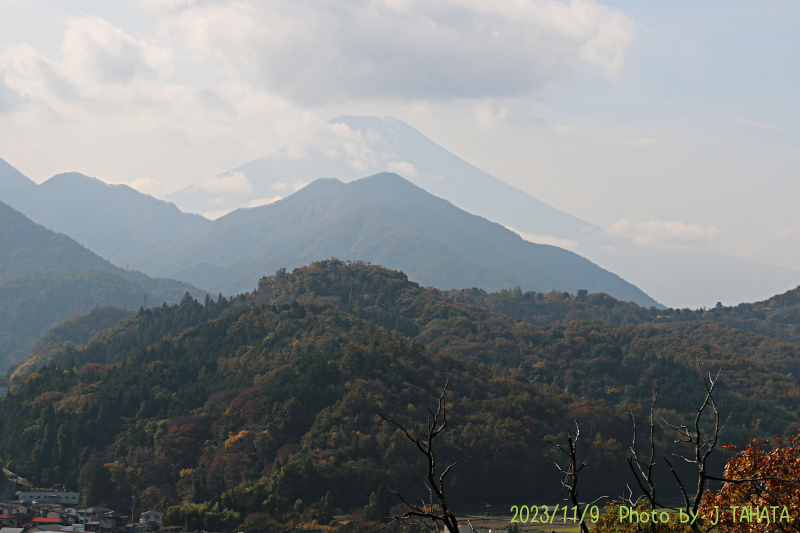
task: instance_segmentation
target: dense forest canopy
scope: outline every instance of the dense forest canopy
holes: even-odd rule
[[[384,484],[407,494],[419,494],[423,460],[378,413],[409,423],[422,421],[449,378],[449,426],[441,442],[442,461],[459,460],[448,486],[452,500],[463,506],[524,500],[556,502],[560,480],[549,461],[556,456],[542,438],[561,439],[577,420],[583,431],[581,453],[587,464],[584,494],[620,493],[627,484],[625,459],[631,436],[629,413],[642,414],[659,388],[658,416],[677,424],[689,419],[703,391],[698,369],[720,371],[718,397],[725,423],[724,442],[740,443],[750,435],[764,437],[792,435],[800,425],[800,387],[795,376],[798,347],[771,314],[780,304],[695,311],[646,309],[599,294],[451,291],[422,288],[398,271],[332,259],[262,278],[254,292],[229,299],[208,297],[201,303],[186,295],[180,304],[144,309],[78,345],[63,331],[52,338],[52,362],[19,377],[10,395],[0,402],[0,457],[40,483],[63,483],[80,488],[88,502],[123,508],[134,493],[145,506],[164,510],[172,521],[191,515],[194,527],[227,530],[256,522],[274,527],[310,517],[327,518],[331,508],[363,508]],[[665,451],[677,449],[664,427],[657,428],[656,441]],[[726,456],[721,452],[712,465],[720,471]],[[71,328],[87,329],[78,319]]]

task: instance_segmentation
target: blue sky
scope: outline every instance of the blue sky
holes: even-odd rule
[[[127,183],[157,197],[287,147],[295,152],[342,143],[357,151],[359,139],[325,125],[330,118],[344,114],[395,115],[466,160],[560,209],[652,247],[695,247],[800,270],[800,174],[800,6],[797,2],[711,1],[462,1],[376,0],[369,2],[276,2],[161,0],[129,2],[0,0],[0,156],[39,183],[59,171],[79,171],[113,183]]]

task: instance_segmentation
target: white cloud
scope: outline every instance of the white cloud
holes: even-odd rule
[[[131,187],[139,191],[158,197],[165,192],[161,184],[156,180],[149,178],[141,178],[130,183]]]
[[[530,233],[518,230],[512,227],[506,226],[506,228],[517,234],[525,240],[533,243],[551,245],[566,249],[572,251],[576,251],[579,246],[579,242],[571,239],[560,238],[550,235]]]
[[[398,174],[405,178],[415,178],[419,173],[416,167],[412,164],[408,162],[404,161],[390,161],[386,166],[387,170]]]
[[[622,69],[635,43],[635,24],[622,13],[592,0],[540,0],[499,2],[484,0],[378,0],[363,2],[213,0],[201,2],[146,2],[151,13],[159,22],[163,33],[176,36],[190,58],[215,62],[223,75],[241,76],[243,71],[261,86],[296,101],[306,103],[351,98],[397,97],[414,99],[503,97],[533,93],[549,83],[569,79],[576,64],[585,63],[612,78]]]
[[[689,224],[679,221],[652,220],[645,222],[633,222],[627,219],[622,219],[604,229],[609,235],[629,239],[636,244],[656,248],[669,246],[704,245],[712,243],[716,239],[717,233],[716,227],[712,225],[694,224]]]
[[[0,59],[0,65],[5,72],[5,84],[33,103],[43,105],[63,115],[76,101],[85,108],[100,109],[129,104],[135,98],[153,101],[162,99],[165,86],[157,80],[170,72],[169,50],[130,36],[98,17],[75,17],[67,21],[59,57],[49,58],[25,43],[6,47]]]
[[[285,196],[297,191],[308,185],[308,182],[296,180],[290,183],[283,181],[279,181],[271,184],[270,189],[282,192]]]
[[[588,65],[612,76],[620,69],[635,44],[635,25],[619,11],[592,0],[539,0],[500,2],[481,0],[384,0],[331,2],[263,0],[140,0],[129,7],[141,18],[123,29],[96,15],[85,15],[85,5],[65,7],[57,17],[63,37],[48,48],[34,39],[14,41],[0,49],[0,147],[38,180],[68,168],[130,184],[145,177],[162,182],[165,191],[197,183],[197,176],[210,176],[287,146],[286,157],[299,157],[312,148],[344,156],[349,165],[357,169],[386,168],[393,158],[368,146],[366,139],[343,125],[327,125],[328,109],[321,120],[307,104],[332,105],[365,101],[434,109],[444,100],[473,106],[473,120],[489,128],[509,119],[508,98],[537,94],[543,87],[569,80],[577,65]],[[211,180],[202,185],[213,189],[246,186],[243,182]],[[32,152],[32,146],[49,151],[48,159]],[[114,13],[112,7],[92,13]]]
[[[215,220],[231,212],[231,210],[219,210],[215,211],[207,211],[201,214],[206,218],[211,220]]]
[[[225,192],[230,193],[249,194],[254,191],[253,187],[243,172],[232,171],[225,174],[203,180],[199,185],[200,188],[208,192],[218,193]]]
[[[100,17],[80,17],[69,20],[61,49],[63,73],[77,86],[91,88],[99,84],[127,84],[141,78],[145,79],[154,78],[170,71],[170,51],[155,44],[151,44],[144,40],[139,40],[125,33]]]
[[[572,124],[557,124],[553,126],[553,132],[557,135],[568,135],[573,133],[577,131],[577,127]]]
[[[500,105],[489,99],[484,99],[473,104],[473,113],[478,124],[488,129],[492,129],[496,127],[507,118],[509,109],[508,106]]]
[[[271,198],[264,198],[254,199],[249,202],[246,207],[252,208],[254,207],[258,207],[271,204],[282,199],[282,196],[275,196]]]

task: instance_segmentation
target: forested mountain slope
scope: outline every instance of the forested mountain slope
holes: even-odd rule
[[[0,203],[0,373],[28,355],[41,336],[51,328],[77,314],[85,313],[97,305],[114,305],[136,309],[144,304],[146,293],[150,303],[177,302],[188,290],[199,297],[205,293],[188,284],[172,280],[151,278],[138,272],[119,269],[65,235],[55,233],[33,222],[6,204]]]
[[[86,314],[76,315],[53,328],[40,338],[28,357],[11,368],[10,375],[12,379],[50,362],[64,357],[67,350],[84,344],[99,333],[112,327],[124,319],[133,315],[135,311],[114,306],[96,306]]]
[[[394,175],[382,174],[348,186],[337,180],[321,180],[276,205],[242,210],[213,222],[197,215],[182,213],[175,205],[150,197],[124,185],[110,185],[75,172],[59,174],[38,185],[0,159],[0,199],[47,228],[64,233],[118,265],[126,265],[161,276],[182,279],[203,288],[233,294],[251,289],[261,273],[283,267],[291,268],[333,256],[372,261],[407,271],[416,281],[441,288],[462,288],[477,286],[492,290],[520,285],[527,289],[575,291],[585,286],[648,306],[658,304],[641,290],[578,255],[556,247],[529,243],[501,226],[469,214]],[[564,223],[574,219],[564,214]],[[541,203],[542,209],[556,211]]]
[[[186,280],[211,290],[229,293],[250,290],[264,271],[271,272],[283,267],[290,269],[329,257],[369,261],[403,271],[420,284],[445,289],[478,286],[490,291],[520,285],[527,290],[548,291],[552,289],[573,292],[582,289],[605,292],[625,301],[631,300],[645,306],[658,305],[655,301],[633,285],[576,254],[557,247],[530,243],[502,226],[466,212],[410,183],[396,174],[383,173],[346,184],[334,179],[318,180],[282,201],[256,208],[238,210],[219,219],[195,236],[152,254],[135,263],[138,268]]]
[[[313,505],[330,492],[337,507],[362,506],[381,483],[417,494],[422,465],[416,451],[404,443],[395,429],[378,418],[378,412],[417,422],[449,377],[448,416],[453,430],[442,441],[442,460],[461,460],[450,485],[453,496],[467,504],[502,499],[544,497],[559,481],[545,460],[550,455],[539,434],[559,434],[563,420],[575,419],[604,431],[587,450],[598,461],[619,449],[615,443],[625,438],[625,420],[606,408],[582,409],[579,404],[519,382],[493,375],[485,366],[431,353],[424,345],[374,326],[330,305],[310,303],[279,306],[243,306],[175,337],[170,336],[148,348],[137,350],[114,366],[89,365],[66,371],[47,366],[28,375],[0,405],[0,456],[19,462],[19,468],[39,480],[70,482],[79,479],[86,498],[116,507],[127,501],[131,490],[142,495],[142,504],[167,510],[182,501],[216,503],[240,517],[260,512],[290,520],[297,499]],[[202,521],[194,527],[212,526]]]
[[[165,510],[176,523],[187,513],[199,528],[230,530],[268,515],[277,529],[299,518],[305,509],[332,501],[343,510],[363,505],[382,483],[414,495],[419,485],[420,458],[377,413],[420,422],[449,377],[449,435],[441,441],[443,458],[460,460],[451,483],[452,498],[466,505],[491,501],[553,499],[559,481],[548,460],[554,458],[540,435],[562,435],[576,419],[581,424],[586,461],[585,494],[622,491],[626,482],[624,456],[631,435],[627,414],[648,405],[655,387],[661,388],[658,414],[673,422],[688,421],[703,390],[697,367],[722,373],[717,397],[726,423],[725,442],[738,442],[748,435],[786,435],[800,425],[800,388],[795,377],[751,355],[697,339],[678,329],[694,322],[627,325],[581,320],[540,326],[497,315],[445,292],[418,286],[402,273],[371,265],[330,260],[262,279],[256,292],[227,300],[192,301],[140,311],[66,354],[61,361],[23,376],[0,406],[0,459],[14,460],[24,474],[43,483],[76,483],[93,502],[121,506],[135,492],[145,505]],[[597,300],[597,311],[614,301],[588,293],[585,304]],[[669,435],[659,428],[657,438],[664,450],[672,450]]]

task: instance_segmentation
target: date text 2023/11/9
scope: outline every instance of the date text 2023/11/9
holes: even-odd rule
[[[600,509],[595,505],[585,507],[579,510],[578,507],[572,506],[561,505],[549,506],[546,505],[520,506],[513,505],[511,509],[512,514],[511,523],[552,524],[558,516],[565,523],[569,520],[582,523],[588,518],[592,523],[596,523],[600,516]]]

